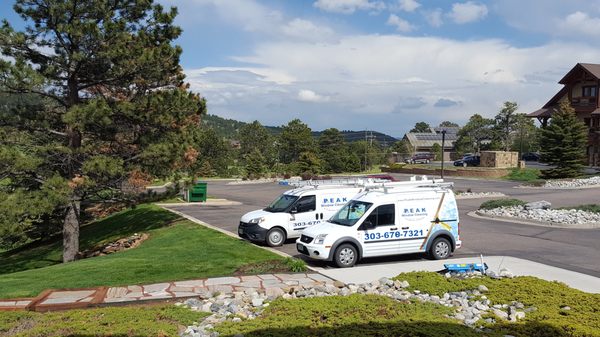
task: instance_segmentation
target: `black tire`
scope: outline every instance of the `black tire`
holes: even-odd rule
[[[429,253],[432,259],[438,260],[445,259],[451,256],[452,251],[452,247],[449,241],[445,238],[436,238],[433,242],[430,248]]]
[[[275,227],[268,231],[265,239],[268,246],[273,247],[281,246],[286,240],[286,235],[285,231],[280,228]]]
[[[334,254],[334,261],[337,267],[342,268],[346,268],[354,266],[358,259],[358,251],[353,245],[345,243],[337,247]]]

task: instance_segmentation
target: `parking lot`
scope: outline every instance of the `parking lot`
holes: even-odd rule
[[[455,258],[484,255],[504,255],[517,257],[595,276],[600,278],[600,229],[567,229],[525,225],[473,218],[466,214],[471,211],[476,210],[485,199],[458,200],[461,222],[461,238],[464,246],[454,254]],[[232,206],[186,205],[169,207],[208,223],[236,234],[240,216],[249,211],[263,208],[273,200],[276,196],[291,187],[271,183],[240,185],[232,185],[225,181],[211,181],[208,186],[208,194],[213,197],[237,201],[243,204]],[[455,182],[455,190],[463,190],[471,189],[474,193],[487,191],[500,192],[512,197],[528,201],[546,200],[552,203],[553,207],[568,206],[596,203],[600,200],[600,189],[554,190],[513,188],[520,183],[495,180],[477,180],[453,178],[446,180]],[[362,260],[359,264],[374,264],[395,261],[413,261],[427,258],[421,255],[408,255]],[[294,240],[288,240],[279,250],[293,256],[302,257],[295,250]],[[328,267],[328,264],[308,262],[323,267]],[[396,175],[398,179],[407,180],[406,175]]]

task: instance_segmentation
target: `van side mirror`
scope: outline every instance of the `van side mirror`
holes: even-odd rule
[[[362,225],[364,229],[375,229],[375,227],[376,227],[374,223],[373,223],[369,220],[365,220]]]
[[[294,214],[298,213],[298,210],[296,206],[295,206],[291,208],[290,211],[291,214]]]

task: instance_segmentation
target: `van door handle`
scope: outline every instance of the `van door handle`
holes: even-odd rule
[[[398,228],[396,227],[392,228],[389,229],[393,231],[395,230],[398,230]]]
[[[408,227],[402,227],[402,230],[407,230],[410,228]]]
[[[318,220],[319,220],[319,213],[316,213],[315,215],[315,219]]]
[[[320,213],[320,218],[322,221],[323,217],[323,213]]]

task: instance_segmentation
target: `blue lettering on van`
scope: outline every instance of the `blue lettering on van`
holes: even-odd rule
[[[347,197],[338,197],[336,198],[332,197],[330,198],[324,198],[323,200],[323,204],[339,204],[343,203],[343,204],[347,203]]]
[[[417,217],[426,216],[427,214],[427,209],[424,207],[414,207],[410,208],[403,208],[402,217]]]

